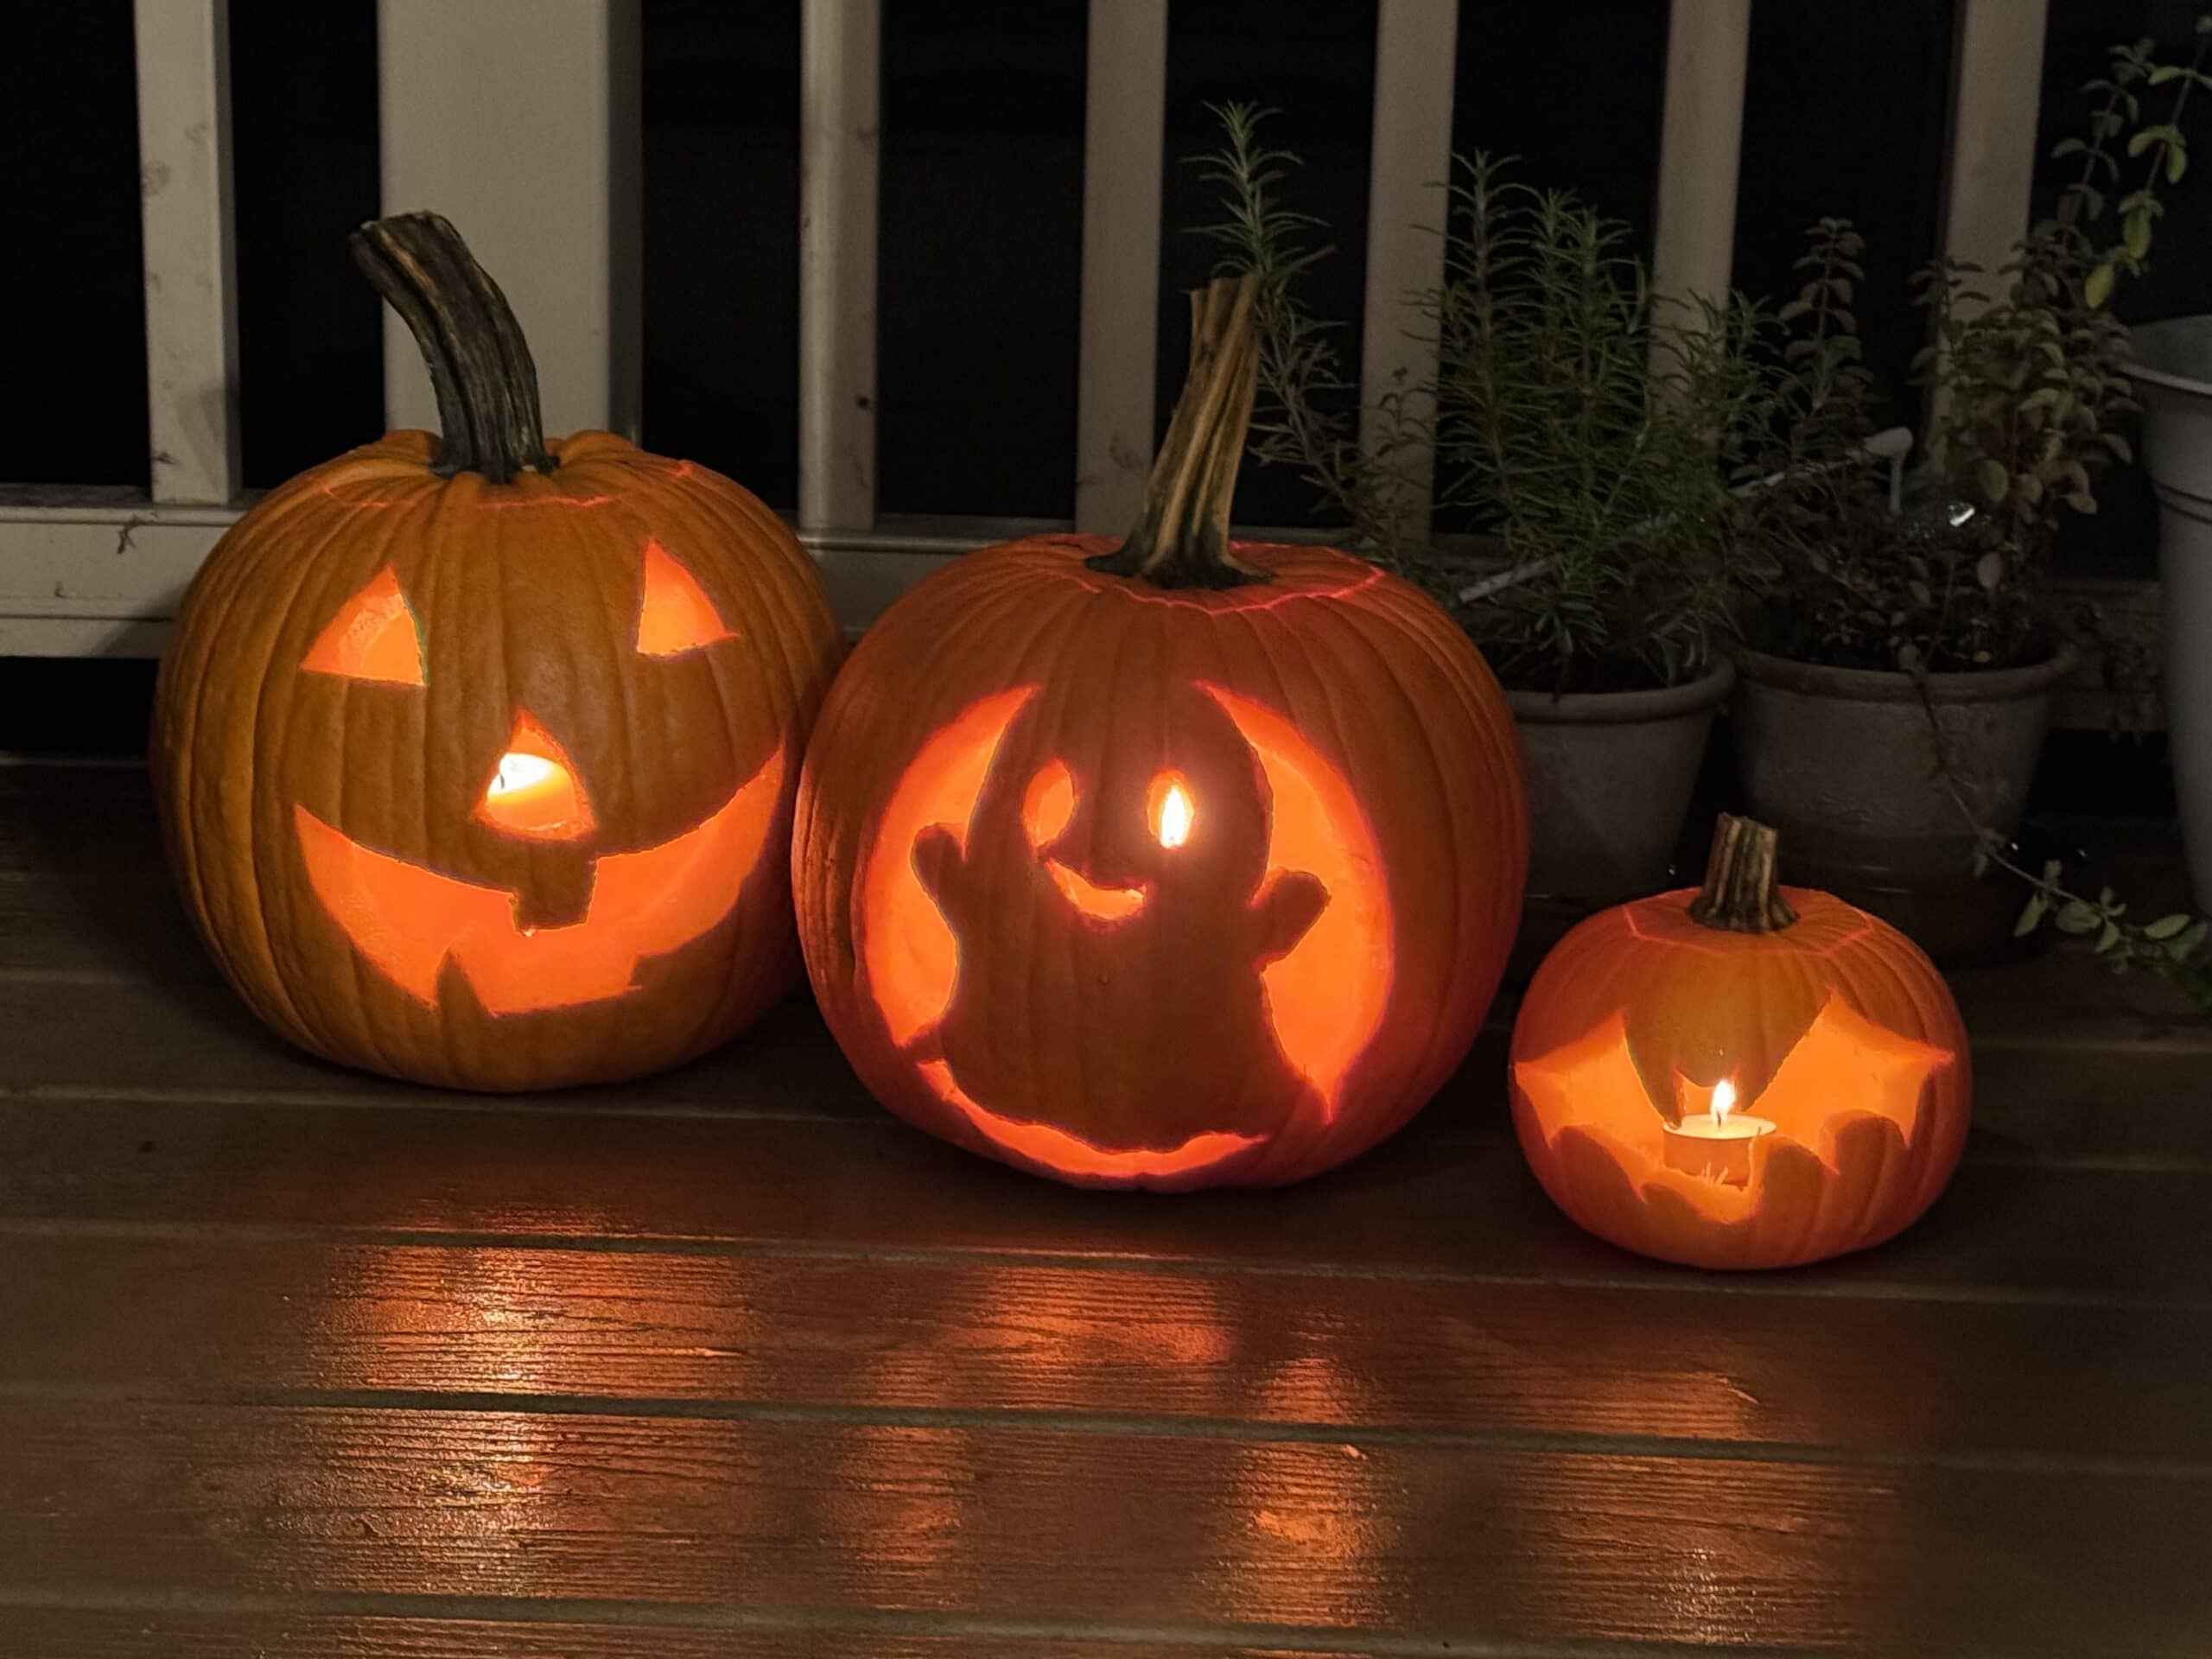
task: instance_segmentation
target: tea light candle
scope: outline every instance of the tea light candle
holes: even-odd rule
[[[1732,1080],[1723,1078],[1713,1087],[1707,1112],[1685,1114],[1676,1123],[1665,1125],[1664,1160],[1668,1168],[1693,1176],[1738,1185],[1748,1185],[1751,1174],[1753,1142],[1776,1128],[1771,1121],[1734,1112],[1735,1090]]]

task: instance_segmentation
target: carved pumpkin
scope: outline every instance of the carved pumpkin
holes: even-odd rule
[[[338,1061],[438,1084],[503,1090],[628,1077],[673,1064],[727,1039],[784,993],[798,969],[785,871],[790,808],[804,743],[839,650],[835,624],[811,561],[753,496],[709,470],[648,454],[606,431],[542,440],[532,361],[504,299],[445,221],[423,214],[365,226],[354,240],[362,267],[415,329],[431,368],[444,435],[398,431],[289,481],[248,512],[214,548],[185,601],[158,680],[152,745],[156,794],[185,903],[217,963],[255,1011],[292,1041]]]
[[[1402,1124],[1465,1055],[1497,984],[1520,907],[1527,839],[1517,753],[1497,687],[1465,636],[1414,588],[1330,549],[1228,543],[1229,500],[1254,391],[1249,292],[1226,282],[1194,298],[1194,362],[1132,537],[1050,536],[980,550],[916,587],[868,632],[827,701],[802,780],[792,862],[802,941],[823,1014],[859,1074],[893,1111],[973,1150],[1081,1185],[1176,1187],[1297,1179],[1354,1154]]]
[[[1774,832],[1724,815],[1703,888],[1673,892],[1598,913],[1568,933],[1540,968],[1520,1011],[1511,1045],[1511,1098],[1522,1147],[1547,1192],[1580,1226],[1626,1249],[1711,1268],[1799,1265],[1879,1243],[1911,1224],[1939,1194],[1956,1165],[1967,1130],[1971,1090],[1967,1038],[1945,982],[1919,949],[1884,922],[1821,892],[1774,887]]]

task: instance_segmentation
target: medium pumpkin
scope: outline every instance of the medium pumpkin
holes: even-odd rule
[[[872,626],[828,698],[803,776],[792,859],[801,938],[824,1017],[864,1082],[900,1116],[976,1151],[1081,1185],[1172,1187],[1290,1181],[1347,1159],[1402,1125],[1465,1055],[1495,989],[1517,919],[1526,855],[1525,805],[1512,727],[1494,680],[1461,630],[1411,585],[1334,550],[1229,543],[1229,503],[1254,394],[1250,288],[1224,281],[1194,299],[1193,361],[1135,531],[1126,540],[1051,535],[977,551],[920,584]]]
[[[622,1077],[665,1067],[728,1038],[785,992],[798,969],[785,872],[790,807],[804,743],[840,649],[830,605],[810,559],[753,495],[705,468],[649,454],[606,431],[543,441],[533,363],[505,300],[442,219],[416,214],[363,226],[356,258],[418,337],[437,393],[443,435],[400,430],[289,481],[248,512],[213,549],[185,601],[158,678],[151,747],[156,798],[186,906],[220,968],[258,1014],[292,1041],[334,1060],[433,1084],[509,1090]]]
[[[1939,1194],[1957,1163],[1969,1125],[1971,1084],[1967,1036],[1943,978],[1915,944],[1884,922],[1827,893],[1774,885],[1774,832],[1724,815],[1704,885],[1603,911],[1571,931],[1542,963],[1522,1003],[1511,1042],[1511,1099],[1522,1147],[1548,1194],[1580,1226],[1623,1247],[1674,1262],[1713,1268],[1775,1268],[1802,1264],[1878,1244],[1911,1224]]]

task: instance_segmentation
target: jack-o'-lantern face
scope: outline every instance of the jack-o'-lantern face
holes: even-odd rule
[[[416,213],[361,226],[350,240],[356,261],[421,346],[443,430],[393,432],[297,475],[252,505],[211,550],[179,610],[156,683],[149,753],[155,798],[182,903],[211,955],[251,1008],[282,1036],[325,1058],[428,1084],[505,1091],[628,1079],[684,1061],[726,1040],[783,999],[799,967],[784,856],[801,755],[842,645],[815,561],[761,501],[708,467],[646,453],[613,432],[543,433],[534,363],[512,308],[448,222]]]
[[[620,780],[589,779],[556,730],[525,703],[475,760],[465,835],[490,850],[484,861],[512,871],[550,864],[549,894],[524,895],[522,883],[474,880],[358,839],[302,802],[292,807],[296,842],[315,899],[362,960],[411,999],[435,1007],[448,973],[456,974],[477,1005],[492,1016],[529,1014],[619,997],[631,989],[641,963],[690,944],[724,919],[759,864],[783,788],[785,761],[780,742],[702,817],[645,845],[607,845],[594,798]],[[365,696],[435,698],[426,629],[389,563],[342,603],[302,659],[305,677],[347,683]],[[698,582],[654,538],[645,543],[629,648],[644,662],[685,660],[736,638]]]
[[[1344,783],[1288,722],[1258,702],[1203,683],[1181,694],[1160,744],[1118,749],[1088,768],[1058,751],[1028,686],[980,701],[940,730],[912,760],[892,798],[864,887],[868,975],[882,1020],[939,1096],[987,1139],[1025,1160],[1094,1179],[1161,1179],[1205,1169],[1261,1148],[1295,1112],[1329,1121],[1348,1071],[1377,1027],[1391,989],[1391,909],[1371,831]],[[993,1033],[998,1009],[1041,995],[1059,1002],[1049,1015],[1084,1074],[1081,1113],[1057,1111],[1033,1055],[1009,1059]],[[1114,1034],[1157,1025],[1163,1005],[1193,1038],[1168,1052],[1141,1052]]]

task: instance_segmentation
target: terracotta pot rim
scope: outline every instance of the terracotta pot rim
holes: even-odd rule
[[[1806,662],[1737,645],[1732,653],[1748,683],[1847,702],[1897,702],[1918,701],[1922,694],[1917,678],[1902,671],[1845,668]],[[2044,662],[2015,668],[1934,673],[1925,677],[1929,697],[1941,703],[2007,702],[2044,694],[2071,676],[2080,665],[2080,652],[2070,642],[2061,641]]]
[[[1738,673],[1735,664],[1725,657],[1716,658],[1711,670],[1700,678],[1675,686],[1632,690],[1558,694],[1506,689],[1506,701],[1516,721],[1546,724],[1630,725],[1703,714],[1719,706],[1733,689]]]

